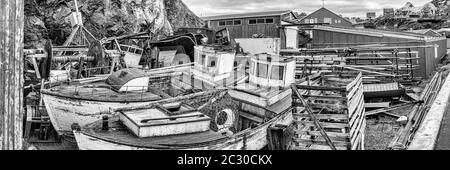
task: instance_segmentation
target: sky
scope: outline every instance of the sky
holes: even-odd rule
[[[194,13],[201,17],[226,14],[230,14],[250,12],[285,10],[295,10],[301,12],[310,13],[322,7],[322,0],[182,0]],[[407,2],[411,2],[415,6],[422,6],[432,0],[325,0],[325,7],[333,11],[338,14],[341,14],[345,17],[360,17],[364,18],[367,12],[376,12],[377,16],[382,15],[382,9],[385,8],[395,8],[394,9],[402,7]]]

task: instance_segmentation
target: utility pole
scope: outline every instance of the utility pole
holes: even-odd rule
[[[24,6],[24,0],[0,0],[0,80],[0,150],[22,150],[23,142],[22,128],[23,124],[23,91],[23,67],[24,63],[23,56]]]

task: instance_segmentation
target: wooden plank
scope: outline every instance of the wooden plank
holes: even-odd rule
[[[349,91],[356,85],[358,85],[358,82],[359,84],[361,80],[362,82],[362,75],[360,72],[357,77],[356,76],[355,80],[350,83],[346,86],[346,90]]]
[[[309,145],[315,144],[316,145],[322,145],[327,146],[327,144],[325,140],[321,139],[295,139],[294,141],[298,143]],[[337,141],[332,141],[333,144],[337,147],[345,147],[350,143],[345,142]]]
[[[34,69],[36,73],[37,78],[40,79],[41,79],[41,77],[38,65],[36,61],[36,58],[31,58]]]
[[[352,126],[352,128],[350,130],[350,135],[352,139],[353,142],[353,138],[357,137],[355,136],[355,132],[356,132],[360,131],[361,127],[362,127],[363,123],[365,120],[365,118],[364,117],[360,117],[360,118],[357,124]]]
[[[263,121],[263,119],[262,118],[252,114],[244,112],[240,112],[239,115],[240,116],[241,116],[247,119],[251,120],[255,122],[262,123]]]
[[[415,100],[415,101],[419,101],[420,99],[420,97],[413,93],[406,93],[407,96]]]
[[[330,132],[327,132],[327,135],[331,138],[337,138],[346,139],[350,139],[350,135],[347,133]],[[322,137],[319,131],[300,131],[296,133],[299,135],[308,135],[315,136],[320,137],[318,136]]]
[[[312,145],[305,147],[307,146],[294,146],[293,149],[298,150],[331,150],[328,146],[313,144]],[[347,147],[344,147],[336,146],[336,150],[347,150]]]
[[[22,149],[22,131],[23,97],[23,36],[24,16],[23,9],[24,7],[23,0],[17,0],[13,1],[7,0],[0,0],[0,27],[0,126],[0,149],[5,150],[18,150]]]
[[[320,120],[326,120],[330,119],[333,120],[348,121],[348,115],[342,114],[316,114],[315,117]],[[309,118],[311,117],[307,114],[295,114],[293,115],[299,118]]]
[[[358,117],[360,118],[361,117],[365,118],[364,117],[364,111],[365,111],[364,107],[361,106],[364,104],[364,100],[361,100],[359,104],[359,106],[357,110],[353,113],[350,113],[349,116],[350,120],[349,122],[350,126],[353,125],[353,124]]]
[[[331,123],[323,122],[319,122],[320,125],[324,128],[329,128],[342,129],[347,128],[350,126],[346,123]],[[309,121],[293,121],[303,125],[308,126],[315,126],[314,123],[315,122]]]
[[[390,106],[390,102],[381,102],[377,103],[365,103],[364,106],[366,108],[372,108],[370,109],[375,108],[386,108]]]
[[[316,86],[301,85],[296,85],[298,89],[305,90],[318,90],[333,91],[346,91],[346,89],[345,88],[333,87]]]
[[[327,144],[332,150],[336,150],[336,148],[329,138],[328,136],[322,127],[322,126],[315,117],[310,106],[308,104],[303,98],[299,92],[295,84],[293,84],[292,83],[291,88],[293,92],[295,96],[296,95],[304,106],[305,108],[305,109],[310,116],[314,124],[320,131],[320,132],[325,139]]]
[[[363,91],[364,91],[363,84],[362,86],[362,81],[359,81],[357,85],[358,86],[356,86],[349,91],[345,97],[347,97],[347,100],[351,100],[354,96],[355,98],[355,93],[359,92],[360,90]]]
[[[363,93],[361,89],[360,92],[353,97],[347,104],[348,108],[348,112],[351,113],[353,113],[356,108],[359,107],[364,107],[364,104],[360,105],[357,104],[360,103],[361,100],[364,100]]]

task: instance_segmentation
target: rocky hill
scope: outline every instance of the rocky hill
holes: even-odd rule
[[[83,18],[83,24],[93,35],[99,38],[128,34],[148,30],[153,34],[155,39],[163,37],[172,34],[174,30],[180,27],[203,27],[203,21],[191,11],[188,8],[181,0],[78,0],[78,6]],[[71,25],[66,18],[70,15],[71,11],[75,9],[75,5],[74,0],[25,0],[25,37],[24,39],[26,48],[31,48],[42,47],[46,39],[51,39],[54,44],[62,44],[70,34],[72,30]]]

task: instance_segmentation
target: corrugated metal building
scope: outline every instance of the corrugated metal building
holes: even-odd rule
[[[417,48],[419,58],[419,71],[417,71],[418,76],[427,78],[436,68],[438,63],[447,53],[447,41],[445,37],[441,37],[429,36],[421,34],[404,32],[397,32],[380,30],[370,29],[362,29],[342,28],[327,26],[316,26],[311,29],[313,33],[312,38],[312,48],[342,47],[377,44],[383,44],[391,47],[394,46],[414,46],[437,45],[437,48]]]
[[[289,10],[282,11],[278,11],[260,12],[251,13],[235,14],[215,16],[205,17],[201,18],[207,23],[208,28],[210,28],[216,31],[226,28],[229,30],[230,36],[232,39],[239,38],[251,38],[255,34],[264,34],[268,38],[282,38],[282,47],[286,46],[285,45],[285,39],[284,35],[281,31],[280,26],[286,22],[291,21],[296,19],[295,15]]]

